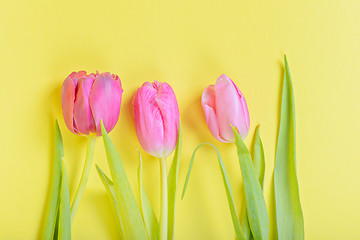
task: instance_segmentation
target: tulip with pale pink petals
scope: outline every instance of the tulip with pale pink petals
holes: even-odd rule
[[[248,174],[255,169],[251,167],[251,162],[244,163],[244,159],[248,160],[250,155],[245,145],[242,141],[248,135],[250,123],[249,114],[246,101],[244,96],[234,82],[223,73],[217,80],[214,85],[209,85],[204,91],[202,95],[201,102],[208,127],[211,133],[218,141],[228,143],[235,143],[238,150],[239,161],[242,175],[246,177],[244,181],[256,184],[257,180],[255,172]],[[215,145],[208,143],[201,143],[194,151],[191,158],[188,172],[183,191],[182,197],[184,196],[190,176],[195,154],[200,147],[207,145],[213,147],[217,153],[217,157],[227,195],[229,207],[237,239],[250,239],[250,230],[244,231],[240,223],[235,206],[230,183],[225,166],[219,151]],[[244,219],[242,223],[245,227],[248,226],[247,212],[250,209],[248,208],[244,215]],[[245,192],[249,196],[249,189],[246,185]],[[257,202],[252,205],[259,204]],[[257,212],[251,209],[252,212]]]
[[[246,101],[244,96],[234,82],[229,77],[224,74],[222,74],[217,80],[215,85],[209,85],[203,92],[201,101],[207,124],[213,136],[218,140],[222,142],[234,143],[235,139],[231,124],[235,127],[244,140],[248,134],[250,123],[249,114]]]
[[[161,200],[160,223],[160,240],[166,240],[167,238],[168,199],[167,186],[167,177],[166,158],[176,147],[179,131],[179,111],[175,93],[169,84],[155,81],[153,83],[145,82],[137,91],[134,100],[134,116],[136,132],[140,143],[144,150],[153,156],[159,158],[160,162],[161,186]]]
[[[121,101],[123,90],[121,86],[121,82],[118,76],[110,73],[94,73],[88,74],[84,71],[72,72],[64,81],[61,92],[62,100],[62,106],[63,114],[66,125],[70,131],[78,135],[84,135],[88,136],[88,148],[83,171],[79,185],[73,202],[71,208],[71,219],[73,220],[78,207],[89,175],[94,152],[95,140],[95,136],[101,136],[101,119],[106,129],[109,133],[117,123],[120,111]]]

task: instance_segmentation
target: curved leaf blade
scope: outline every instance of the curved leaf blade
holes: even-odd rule
[[[139,154],[139,162],[138,175],[139,195],[140,195],[141,211],[145,225],[149,239],[152,240],[158,240],[159,238],[159,225],[149,199],[144,188],[142,180],[142,159],[140,151]]]
[[[42,238],[43,240],[53,239],[55,230],[56,223],[58,215],[59,203],[59,195],[61,186],[62,166],[61,168],[63,157],[64,159],[63,143],[60,129],[57,120],[55,122],[55,140],[54,159],[54,163],[52,177],[50,195],[45,224],[44,230]]]
[[[114,185],[111,179],[109,179],[103,171],[96,165],[96,168],[100,178],[105,187],[107,194],[109,197],[113,211],[120,234],[122,240],[125,240],[124,230],[123,227],[120,214],[119,206],[116,199],[116,195],[114,187]]]
[[[109,166],[114,185],[116,195],[116,199],[119,206],[120,214],[124,229],[126,239],[147,239],[147,235],[146,230],[141,214],[130,185],[124,168],[120,157],[113,144],[104,127],[103,122],[101,122],[101,126],[102,134]]]
[[[264,181],[265,169],[265,158],[263,146],[262,141],[260,137],[260,125],[256,128],[255,137],[254,148],[253,155],[254,169],[255,167],[256,176],[258,177],[262,190],[263,190]]]
[[[260,124],[256,129],[253,150],[254,148],[253,155],[253,162],[256,174],[256,175],[259,179],[260,184],[263,191],[264,178],[265,170],[265,159],[263,147],[262,142],[260,136]],[[253,239],[248,220],[248,216],[247,211],[245,205],[245,210],[243,215],[242,226],[243,231],[246,238],[247,239]]]
[[[295,111],[293,89],[289,68],[286,56],[284,56],[285,68],[282,97],[281,109],[280,126],[278,136],[274,173],[274,178],[276,210],[278,237],[279,240],[284,240],[291,239],[300,240],[304,239],[304,221],[300,202],[299,189],[297,180],[296,169],[295,116]]]
[[[248,218],[251,230],[255,240],[265,240],[269,239],[269,220],[267,212],[266,206],[261,187],[252,162],[250,154],[246,146],[243,142],[237,130],[232,126],[235,137],[238,155],[241,170],[243,179],[245,194]]]
[[[220,154],[218,150],[213,144],[207,143],[202,143],[195,149],[192,155],[186,179],[183,190],[182,197],[183,198],[185,194],[190,176],[193,164],[197,150],[204,145],[208,145],[212,146],[215,150],[217,155],[219,165],[221,172],[224,185],[226,192],[227,197],[233,224],[237,238],[237,239],[241,240],[245,240],[247,238],[245,238],[238,218],[231,187],[229,179],[227,174],[226,169]]]
[[[70,206],[69,191],[69,187],[67,173],[64,163],[62,161],[62,178],[61,183],[60,200],[59,211],[58,232],[58,240],[71,240],[71,219]]]
[[[172,163],[170,169],[168,177],[168,235],[167,239],[170,240],[174,239],[175,217],[176,190],[178,182],[178,178],[180,163],[181,152],[182,140],[182,133],[181,120],[179,123],[179,127],[177,143]]]

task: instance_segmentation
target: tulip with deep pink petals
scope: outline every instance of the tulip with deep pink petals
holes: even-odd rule
[[[72,72],[64,81],[61,92],[63,116],[68,129],[72,132],[79,135],[86,135],[88,138],[88,147],[83,172],[73,201],[71,207],[71,221],[73,221],[85,188],[89,175],[94,154],[95,142],[95,136],[101,136],[101,119],[107,132],[111,131],[117,123],[120,111],[121,99],[123,91],[119,77],[108,73],[94,73],[88,74],[84,71]]]
[[[169,84],[155,81],[154,83],[146,82],[137,90],[134,101],[134,116],[136,132],[140,143],[144,150],[153,156],[158,157],[167,157],[175,149],[177,141],[179,125],[179,111],[175,93]]]
[[[235,143],[235,137],[231,125],[233,125],[238,131],[243,140],[248,134],[250,125],[249,114],[246,101],[244,96],[234,82],[229,77],[224,74],[222,74],[217,80],[215,85],[208,86],[203,92],[201,101],[207,124],[213,136],[219,141],[224,142]]]
[[[101,127],[100,123],[102,118],[106,131],[110,132],[117,123],[120,111],[122,92],[121,82],[118,76],[110,73],[94,73],[88,74],[84,71],[72,72],[66,79],[63,84],[61,93],[62,97],[62,108],[65,122],[70,131],[79,135],[94,135],[101,136]]]

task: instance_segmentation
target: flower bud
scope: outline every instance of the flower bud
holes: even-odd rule
[[[176,97],[173,90],[169,84],[156,82],[152,83],[146,82],[137,90],[134,100],[134,117],[137,136],[141,145],[145,151],[155,157],[167,157],[175,149],[177,141],[179,126],[179,111]]]
[[[233,143],[235,140],[231,125],[235,127],[244,140],[248,134],[250,122],[249,118],[249,114],[245,98],[233,81],[223,73],[217,80],[215,85],[208,86],[203,92],[201,101],[207,124],[213,136],[218,140],[222,142],[228,142]]]
[[[110,132],[117,123],[120,111],[121,101],[123,90],[121,86],[121,82],[118,76],[110,73],[92,73],[88,75],[85,71],[71,73],[65,80],[62,86],[61,97],[62,95],[62,109],[65,122],[69,130],[74,133],[80,135],[94,135],[101,136],[101,120],[102,118],[106,131]]]

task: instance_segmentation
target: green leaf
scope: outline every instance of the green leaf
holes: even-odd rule
[[[274,173],[274,178],[276,210],[278,237],[279,240],[285,240],[289,239],[300,240],[304,239],[304,227],[303,216],[300,202],[299,191],[296,172],[295,126],[295,115],[294,98],[291,78],[288,63],[285,55],[285,70],[283,86],[281,109],[280,126],[278,136]]]
[[[114,185],[116,195],[116,199],[119,205],[120,214],[124,229],[126,239],[147,239],[147,235],[146,230],[139,208],[137,204],[130,185],[124,168],[120,157],[113,144],[104,127],[103,122],[101,122],[101,126],[102,134],[109,166]]]
[[[260,136],[260,124],[256,129],[253,150],[253,162],[256,174],[256,175],[259,179],[260,184],[263,191],[264,178],[265,168],[265,159],[263,147],[262,142]],[[248,220],[248,216],[247,211],[245,205],[245,210],[243,215],[242,226],[243,231],[246,238],[247,239],[253,239],[250,228]]]
[[[269,239],[269,221],[266,206],[261,187],[252,162],[250,154],[246,146],[243,142],[237,130],[233,126],[233,130],[235,137],[238,154],[239,161],[242,174],[245,192],[245,196],[248,216],[250,227],[255,240],[265,240]]]
[[[120,233],[121,239],[125,240],[124,230],[123,227],[121,219],[120,211],[119,206],[116,199],[116,195],[114,187],[114,185],[111,179],[109,179],[103,171],[96,165],[96,168],[100,177],[101,180],[104,185],[108,195],[111,202],[111,205],[113,209],[113,212],[115,215],[116,222],[118,226],[118,229]]]
[[[141,211],[146,228],[148,235],[149,239],[152,240],[158,240],[159,238],[159,225],[149,199],[147,195],[144,187],[142,181],[142,161],[141,154],[139,151],[139,158],[138,179],[139,191],[140,199]]]
[[[218,150],[213,144],[207,143],[202,143],[195,149],[192,155],[186,179],[183,190],[182,197],[183,198],[185,194],[190,176],[191,171],[196,152],[200,147],[204,145],[208,145],[212,146],[215,150],[217,155],[218,161],[222,176],[223,181],[225,188],[229,206],[232,219],[236,235],[239,240],[245,240],[245,238],[238,218],[231,187],[229,179],[227,174],[226,169],[220,154]]]
[[[255,137],[254,147],[253,156],[254,166],[256,174],[256,176],[258,177],[262,190],[263,188],[264,183],[265,165],[265,158],[263,146],[260,136],[260,125],[256,128]]]
[[[43,240],[53,239],[56,223],[59,206],[59,195],[61,183],[61,174],[62,176],[61,169],[62,161],[64,157],[63,146],[62,138],[59,126],[57,120],[55,123],[55,143],[54,160],[54,164],[52,176],[50,196],[49,203],[46,216],[46,220],[43,235]]]
[[[252,240],[253,238],[250,227],[248,217],[246,206],[246,204],[244,205],[245,209],[243,213],[242,220],[242,228],[244,235],[247,240]]]
[[[168,240],[174,239],[175,216],[176,191],[178,182],[178,177],[180,162],[181,153],[182,139],[182,131],[181,122],[180,120],[179,127],[177,143],[172,163],[170,169],[168,177],[168,236]]]
[[[71,219],[70,208],[69,189],[67,173],[64,163],[62,165],[62,178],[61,182],[60,199],[59,213],[58,230],[58,239],[61,240],[70,240],[71,238]]]

